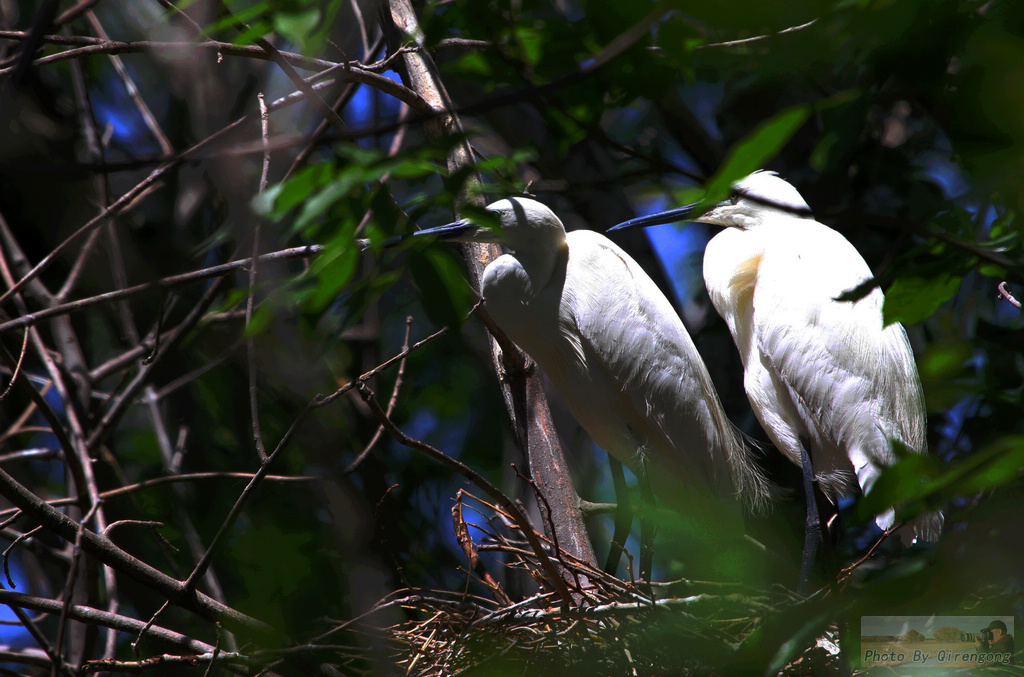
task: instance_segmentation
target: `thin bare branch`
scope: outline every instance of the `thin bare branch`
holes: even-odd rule
[[[340,116],[323,99],[297,72],[288,60],[265,38],[261,37],[255,40],[256,44],[267,52],[271,58],[299,90],[306,94],[309,100],[332,126],[342,132],[346,130],[346,126]]]
[[[22,346],[19,351],[17,361],[12,370],[11,377],[2,394],[0,394],[0,403],[5,399],[19,376],[25,355],[27,351],[27,347],[29,334],[27,327],[23,334]]]
[[[426,338],[414,344],[407,350],[403,350],[391,358],[363,374],[357,379],[346,384],[330,395],[316,400],[313,406],[318,408],[326,405],[357,386],[361,382],[363,382],[375,376],[396,362],[402,360],[409,354],[413,352],[447,332],[448,328],[444,327]]]
[[[493,46],[493,41],[461,38],[446,38],[441,40],[434,46],[433,50],[454,49],[481,49]]]
[[[55,644],[58,648],[54,668],[54,675],[64,667],[63,660],[63,654],[60,649],[65,646],[64,637],[67,629],[68,615],[68,610],[73,600],[82,556],[81,541],[86,525],[93,517],[101,505],[97,500],[79,523],[71,556],[71,564],[68,571],[62,596],[63,602],[58,622],[58,630]]]
[[[161,128],[154,115],[142,96],[119,56],[111,53],[109,57],[129,96],[133,101],[145,124],[160,146],[165,156],[171,156],[174,152],[174,148]],[[93,11],[89,10],[85,13],[88,21],[99,38],[105,41],[109,41],[109,37]]]
[[[150,186],[154,184],[172,167],[177,164],[177,160],[163,164],[155,170],[145,179],[108,207],[102,209],[100,214],[89,221],[47,254],[43,259],[0,297],[0,306],[8,300],[15,294],[19,292],[40,273],[48,267],[66,250],[82,237],[98,227],[110,216],[119,212],[132,202]]]
[[[390,399],[386,411],[388,417],[392,416],[403,380],[408,352],[411,333],[412,317],[408,316],[406,320],[406,329],[402,351],[405,355],[401,359]],[[365,446],[362,452],[343,470],[343,474],[349,474],[355,471],[372,450],[384,433],[384,425],[379,425],[372,438]]]
[[[184,584],[185,590],[194,591],[196,583],[210,565],[213,555],[235,522],[242,509],[268,474],[270,468],[281,453],[289,444],[294,433],[300,424],[313,409],[313,401],[296,416],[289,428],[279,441],[277,446],[272,453],[263,460],[258,471],[254,474],[228,513],[203,556],[197,564]]]
[[[139,295],[155,289],[166,289],[224,276],[250,266],[252,262],[252,258],[247,258],[153,281],[48,308],[16,318],[0,324],[0,334],[16,328],[32,326],[48,318]],[[323,247],[319,245],[309,245],[287,249],[259,256],[260,262],[285,260],[310,257],[323,252]]]
[[[161,528],[165,526],[162,522],[150,520],[135,520],[127,519],[125,520],[119,520],[114,522],[109,525],[101,532],[104,537],[109,537],[110,533],[116,528],[124,526],[145,526],[155,528]]]
[[[304,166],[331,126],[326,119],[320,121],[316,129],[303,148],[297,155],[286,173],[285,178],[290,177],[299,167]],[[359,84],[351,82],[345,86],[333,105],[334,110],[340,112],[354,95],[358,89]],[[383,36],[376,40],[371,50],[367,52],[367,59],[379,51],[383,44]]]
[[[15,584],[10,572],[9,563],[10,556],[20,542],[25,541],[44,527],[38,526],[22,534],[13,539],[10,545],[2,552],[3,562],[3,569],[7,584],[13,588]]]
[[[467,558],[471,570],[483,584],[491,590],[497,602],[503,606],[507,606],[513,603],[501,586],[490,573],[479,556],[463,514],[463,492],[461,488],[457,494],[455,503],[451,511],[455,536]]]
[[[55,21],[55,25],[62,25],[71,21],[95,5],[98,4],[99,0],[79,0],[74,6],[69,8],[59,15]]]
[[[17,381],[23,389],[25,393],[46,420],[50,427],[50,432],[57,438],[65,459],[75,456],[74,446],[66,431],[62,421],[56,414],[39,391],[26,377],[22,372]],[[4,346],[0,343],[0,361],[4,361],[13,373],[15,361]],[[77,486],[84,487],[84,481],[82,477],[75,478]],[[87,500],[85,494],[81,494],[76,498],[81,508],[81,501]],[[68,466],[70,471],[75,472],[79,466],[73,463]]]
[[[817,19],[813,19],[805,23],[784,29],[769,35],[761,35],[743,39],[714,43],[710,43],[696,46],[694,49],[724,48],[751,45],[767,40],[774,37],[804,30],[811,27],[816,24]]]
[[[370,50],[369,39],[366,22],[363,16],[358,0],[350,0],[350,6],[359,29],[364,58],[370,58]]]
[[[141,362],[135,375],[116,397],[109,400],[106,410],[95,424],[85,441],[86,450],[96,449],[98,444],[105,439],[143,387],[147,385],[152,371],[161,359],[192,329],[218,296],[223,278],[217,278],[205,289],[200,299],[189,311],[185,318],[167,334],[165,343],[155,347],[152,353]]]
[[[257,381],[258,371],[255,337],[250,334],[247,339],[247,364],[248,368],[250,413],[253,437],[259,459],[261,463],[266,461],[267,457],[260,421]],[[251,263],[249,269],[248,290],[246,306],[245,324],[247,333],[252,324],[259,267],[259,254],[261,230],[260,220],[254,222]],[[264,97],[261,92],[258,96],[260,109],[261,133],[264,149],[263,168],[258,190],[261,194],[266,188],[270,162],[269,123],[269,113],[266,106]]]
[[[86,141],[86,145],[91,161],[101,166],[105,164],[106,159],[90,100],[83,67],[80,61],[74,59],[70,64],[72,88],[76,99],[79,124]],[[87,263],[90,259],[101,232],[98,228],[91,233],[76,256],[73,264],[64,282],[55,295],[56,303],[65,301],[81,279]],[[93,180],[100,203],[106,205],[110,203],[110,192],[108,178],[105,173],[97,173]]]
[[[271,155],[269,133],[269,113],[264,95],[261,91],[257,96],[260,110],[261,132],[261,137],[264,155],[263,160],[262,171],[259,183],[258,192],[260,193],[265,192],[268,182]],[[254,251],[252,256],[256,256],[258,252]]]
[[[123,672],[139,674],[144,674],[153,669],[164,666],[169,667],[179,666],[183,668],[194,668],[198,666],[207,665],[208,669],[212,668],[215,662],[229,666],[234,664],[251,662],[245,656],[234,653],[221,653],[218,647],[211,652],[200,655],[182,655],[163,654],[144,659],[129,661],[108,659],[89,661],[83,665],[81,670],[82,674],[90,674],[96,672]]]

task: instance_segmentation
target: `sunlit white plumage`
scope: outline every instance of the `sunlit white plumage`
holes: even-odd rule
[[[797,465],[801,465],[801,437],[809,442],[812,464],[823,491],[833,500],[857,488],[867,494],[883,468],[894,463],[893,439],[915,452],[926,453],[926,425],[923,395],[910,343],[901,324],[882,325],[883,294],[877,287],[855,302],[836,300],[873,276],[869,268],[855,248],[839,233],[811,218],[811,210],[795,188],[771,172],[757,172],[735,184],[732,199],[695,218],[680,211],[633,221],[635,226],[686,220],[725,226],[706,246],[703,274],[712,303],[728,325],[744,364],[744,386],[756,416],[778,449]],[[941,528],[941,513],[928,513],[902,531],[904,541],[935,540]],[[892,526],[892,510],[875,519],[881,528]]]
[[[512,250],[486,266],[483,279],[484,306],[500,328],[533,358],[548,375],[572,414],[598,444],[635,470],[647,474],[656,493],[673,506],[707,520],[724,520],[721,505],[730,506],[731,517],[739,518],[739,502],[730,499],[741,492],[751,506],[762,507],[767,499],[767,485],[748,455],[749,451],[723,412],[707,370],[675,310],[651,279],[624,251],[601,234],[585,230],[568,233],[551,209],[533,200],[513,197],[487,206],[501,218],[500,231],[487,231],[464,221],[416,234],[437,234],[462,241],[500,242]]]

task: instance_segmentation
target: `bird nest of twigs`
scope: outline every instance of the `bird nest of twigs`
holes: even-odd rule
[[[456,533],[469,561],[468,573],[489,595],[466,592],[405,590],[381,604],[405,609],[408,620],[386,629],[398,666],[408,675],[424,677],[462,675],[707,675],[764,672],[764,657],[744,648],[767,620],[802,601],[784,589],[756,590],[736,584],[686,581],[648,584],[636,581],[624,581],[554,548],[544,534],[534,534],[547,548],[543,554],[532,551],[518,528],[482,528],[486,536],[475,544],[463,519],[461,495],[453,511]],[[782,674],[817,674],[838,670],[833,640],[809,638],[809,646],[795,653]],[[518,601],[512,600],[481,560],[479,552],[501,553],[503,567],[526,572],[539,586],[541,592]],[[561,579],[552,583],[543,557],[553,559]],[[490,506],[500,518],[502,510]]]

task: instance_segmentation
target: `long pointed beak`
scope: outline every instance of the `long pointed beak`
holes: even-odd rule
[[[467,219],[461,219],[452,223],[444,225],[417,231],[403,237],[402,239],[414,237],[433,235],[445,240],[450,240],[458,238],[479,228],[479,227]]]
[[[677,208],[629,220],[616,225],[608,229],[608,232],[633,228],[667,224],[692,220],[694,216],[700,216],[694,213],[694,209],[699,203],[694,203]]]
[[[468,220],[464,219],[448,224],[416,231],[408,234],[388,238],[381,244],[385,248],[394,247],[406,240],[414,237],[434,235],[445,240],[457,239],[463,235],[472,232],[479,227]],[[369,240],[357,240],[363,250],[367,250],[370,246]]]

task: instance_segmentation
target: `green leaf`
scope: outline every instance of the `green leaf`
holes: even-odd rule
[[[272,26],[269,21],[262,20],[252,23],[249,27],[232,40],[232,43],[238,45],[248,45],[258,38],[262,37],[272,32]]]
[[[228,290],[222,299],[212,307],[210,313],[204,316],[203,321],[208,321],[211,316],[229,311],[235,309],[240,304],[244,303],[248,295],[248,286],[238,287]]]
[[[883,308],[883,322],[885,326],[898,322],[907,325],[916,324],[931,316],[941,304],[951,298],[958,291],[962,279],[961,275],[950,273],[942,273],[935,277],[924,278],[920,277],[912,277],[898,278],[886,293]]]
[[[273,25],[275,31],[300,47],[304,47],[311,34],[317,27],[321,19],[319,8],[314,7],[302,12],[292,13],[277,12],[273,17]]]
[[[293,226],[294,230],[301,231],[326,212],[337,202],[346,196],[354,186],[354,181],[337,180],[324,188],[305,202]]]
[[[437,162],[431,158],[424,158],[418,159],[406,158],[399,161],[393,161],[388,164],[387,169],[394,178],[423,178],[433,176],[441,173],[441,168]]]
[[[957,490],[961,493],[968,494],[988,490],[1008,483],[1021,476],[1024,471],[1024,434],[1001,438],[984,450],[974,455],[981,457],[974,467],[969,468],[962,473]]]
[[[1004,267],[994,263],[979,265],[978,272],[982,275],[988,277],[1003,279],[1007,276],[1007,271]]]
[[[350,282],[354,273],[359,257],[359,248],[353,245],[341,250],[335,258],[330,269],[324,271],[314,292],[306,301],[305,309],[318,312],[330,305]]]
[[[485,208],[481,208],[471,204],[467,204],[462,207],[461,213],[461,217],[469,220],[476,225],[489,230],[496,231],[500,228],[500,218],[496,213]]]
[[[850,607],[850,602],[834,595],[812,597],[787,607],[781,605],[772,611],[765,622],[754,624],[752,632],[745,638],[730,663],[724,664],[721,674],[765,675],[777,675],[806,647],[814,642],[837,616]]]
[[[458,58],[451,70],[468,75],[490,76],[493,71],[488,61],[480,53],[474,52],[470,52]]]
[[[514,28],[513,32],[522,50],[522,54],[524,62],[529,65],[536,65],[540,60],[545,38],[544,33],[536,27],[530,26],[519,25]]]
[[[474,296],[458,263],[450,252],[439,247],[429,247],[421,255],[412,257],[409,264],[410,271],[414,282],[419,289],[424,309],[428,317],[436,324],[442,326],[458,326],[464,321],[474,301]]]
[[[922,379],[926,380],[930,379],[937,380],[950,378],[960,371],[971,353],[971,346],[964,342],[934,344],[918,357],[918,365]]]
[[[830,159],[830,154],[839,144],[841,140],[841,136],[835,132],[827,132],[821,136],[814,148],[809,159],[809,165],[818,172],[824,172],[829,165]]]
[[[277,311],[276,305],[268,300],[261,303],[254,309],[251,321],[245,328],[245,335],[247,338],[262,334],[271,324],[276,319]]]
[[[537,151],[530,149],[518,149],[513,151],[510,155],[497,155],[490,157],[481,159],[477,161],[477,166],[480,171],[503,170],[511,172],[515,172],[520,164],[537,161]]]
[[[866,496],[859,502],[855,513],[858,519],[865,521],[891,507],[917,502],[934,491],[933,481],[942,473],[943,463],[941,459],[933,455],[912,453],[900,444],[894,442],[899,460],[894,466],[885,469]]]
[[[334,173],[332,167],[326,163],[318,163],[304,168],[286,181],[270,186],[262,193],[258,194],[253,200],[252,206],[255,212],[273,220],[279,220],[285,217],[291,209],[306,202],[314,191],[333,180]]]
[[[211,36],[223,30],[236,26],[239,22],[248,23],[261,16],[265,13],[270,10],[270,2],[265,1],[258,2],[249,7],[238,9],[238,3],[230,3],[232,13],[224,16],[216,21],[206,26],[203,31],[205,35]]]
[[[1024,435],[1013,435],[999,439],[992,444],[947,468],[943,468],[942,460],[929,454],[915,454],[898,450],[899,461],[891,467],[885,468],[872,489],[857,506],[856,514],[859,519],[865,520],[895,505],[904,507],[897,515],[898,519],[906,519],[927,507],[925,501],[934,504],[950,500],[954,497],[968,495],[995,488],[1013,481],[1024,473]]]
[[[325,245],[325,251],[311,263],[309,273],[316,279],[316,284],[311,292],[303,297],[302,307],[305,312],[319,313],[330,305],[352,280],[361,254],[360,249],[352,239],[353,227],[346,227],[334,238]]]
[[[407,231],[409,219],[407,215],[397,203],[387,184],[380,184],[372,193],[370,199],[370,206],[373,212],[373,216],[367,224],[366,234],[372,239],[374,234],[378,234],[382,232],[388,236],[396,235]]]
[[[254,212],[258,215],[265,217],[269,217],[275,207],[275,203],[284,189],[285,184],[279,183],[269,187],[261,193],[257,194],[252,201],[252,207]]]
[[[777,154],[808,118],[811,110],[809,106],[803,105],[786,109],[761,124],[746,137],[734,146],[718,171],[707,183],[707,192],[703,201],[709,207],[727,197],[733,183],[762,168]]]
[[[1022,235],[1020,224],[1016,219],[1016,214],[1011,208],[997,217],[990,225],[989,232],[990,237],[997,239],[1010,235],[1017,239]]]

